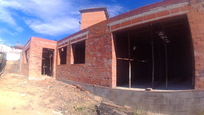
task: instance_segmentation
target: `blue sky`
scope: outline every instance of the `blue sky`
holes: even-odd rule
[[[97,7],[107,7],[110,17],[118,15],[137,8],[142,6],[157,2],[163,0],[0,0],[0,44],[5,44],[9,46],[15,45],[17,41],[24,46],[28,40],[33,36],[53,40],[59,40],[76,32],[80,30],[80,26],[79,22],[81,19],[81,15],[79,11],[81,9]]]

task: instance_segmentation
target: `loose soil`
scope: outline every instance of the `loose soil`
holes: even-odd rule
[[[98,96],[96,96],[82,89],[79,85],[75,86],[71,85],[58,81],[53,78],[49,77],[39,81],[28,80],[28,79],[20,75],[16,74],[12,74],[5,72],[0,78],[0,115],[58,115],[138,115],[140,114],[157,115],[159,114],[154,114],[143,111],[139,112],[127,106],[121,106],[117,105]]]
[[[134,114],[132,109],[116,105],[113,103],[109,102],[102,98],[94,95],[84,90],[79,86],[75,86],[64,83],[56,80],[52,78],[47,78],[43,80],[37,81],[29,80],[17,74],[3,74],[0,78],[0,114],[3,115],[32,115],[40,114],[45,115],[111,115],[109,114],[116,115],[121,115]]]

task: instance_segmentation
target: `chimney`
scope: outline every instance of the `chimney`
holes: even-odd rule
[[[18,45],[18,42],[15,44]]]
[[[107,13],[107,8],[105,7],[100,7],[98,8],[92,8],[79,10],[81,14],[81,30],[86,28],[90,26],[105,20],[109,18],[108,11]]]

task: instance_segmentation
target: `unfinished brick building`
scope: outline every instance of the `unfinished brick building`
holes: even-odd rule
[[[56,77],[56,56],[56,46],[57,42],[55,41],[48,40],[34,37],[31,37],[31,38],[26,44],[23,49],[21,59],[21,74],[25,75],[26,76],[30,79],[40,79],[46,75]]]
[[[163,0],[163,1],[148,5],[111,18],[109,18],[106,8],[95,8],[80,10],[82,14],[81,27],[80,31],[60,40],[56,42],[39,38],[32,37],[25,46],[23,50],[22,57],[21,73],[31,79],[40,79],[45,76],[52,76],[58,80],[75,84],[80,84],[84,88],[95,94],[102,96],[121,105],[128,105],[134,107],[139,103],[141,108],[166,113],[178,115],[185,114],[199,114],[203,111],[204,101],[204,30],[204,0]],[[148,88],[153,88],[154,90],[150,92],[144,91]],[[143,91],[129,89],[128,87],[139,89]],[[90,19],[89,17],[94,17],[99,15],[99,17]]]
[[[81,29],[80,31],[60,40],[56,42],[32,37],[25,46],[22,56],[24,61],[22,61],[22,74],[31,77],[31,76],[38,77],[44,74],[54,77],[59,80],[77,82],[92,85],[107,87],[123,87],[165,89],[165,88],[172,89],[176,88],[185,89],[204,89],[204,55],[203,51],[204,33],[204,4],[202,0],[163,0],[163,1],[148,5],[111,18],[109,18],[106,8],[96,8],[80,10],[82,14]],[[90,18],[95,20],[90,21],[88,18],[93,16],[101,16],[98,18]]]

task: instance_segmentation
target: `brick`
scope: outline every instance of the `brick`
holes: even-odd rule
[[[71,42],[77,41],[76,40],[76,39],[72,39]]]
[[[143,21],[143,17],[139,17],[139,18],[132,19],[132,24],[136,23],[141,22]]]
[[[122,27],[126,26],[131,25],[131,21],[129,20],[121,23],[121,27]]]
[[[116,81],[111,82],[111,74],[112,70],[107,68],[111,68],[111,65],[110,67],[106,66],[109,64],[108,58],[109,60],[111,55],[110,55],[112,50],[109,49],[105,50],[103,49],[107,49],[104,47],[108,45],[112,45],[112,42],[111,44],[107,43],[112,40],[108,37],[111,37],[107,34],[108,35],[104,35],[104,30],[108,28],[104,27],[101,27],[101,25],[95,25],[94,28],[95,29],[91,28],[87,31],[89,31],[89,36],[87,36],[88,38],[86,41],[86,55],[85,64],[73,64],[73,57],[72,53],[71,46],[69,43],[67,49],[70,52],[67,52],[67,61],[72,63],[67,63],[66,66],[57,65],[57,78],[60,79],[69,80],[82,83],[89,84],[93,84],[106,87],[112,87],[112,84],[116,84]],[[68,77],[64,76],[66,75],[70,75],[72,77]],[[64,73],[65,75],[60,75],[62,74],[60,73]],[[105,58],[108,61],[104,61]],[[83,38],[83,37],[84,36],[80,37]],[[97,37],[92,37],[95,36]]]
[[[156,13],[152,14],[150,14],[146,16],[145,16],[144,20],[148,20],[156,18]]]
[[[170,9],[171,13],[171,14],[178,13],[180,12],[180,8],[172,8],[174,9]]]
[[[81,37],[82,39],[87,37],[87,35],[84,35]]]
[[[41,76],[41,72],[42,56],[42,49],[45,48],[54,49],[54,57],[53,61],[54,59],[53,66],[53,76],[56,77],[55,75],[56,65],[55,66],[56,58],[56,50],[57,42],[55,41],[39,38],[35,37],[30,37],[32,38],[28,41],[30,41],[30,45],[28,46],[30,49],[29,63],[25,64],[27,65],[22,64],[22,73],[20,73],[29,77],[32,77],[34,79],[38,78]],[[25,60],[25,52],[26,48],[24,48],[23,51],[22,56],[23,54],[22,60]],[[24,63],[24,61],[21,62]]]
[[[167,11],[162,11],[157,13],[157,17],[162,17],[163,16],[170,15],[170,13],[167,9]]]
[[[111,30],[115,30],[114,29],[120,28],[120,24],[116,24],[116,25],[111,26]]]
[[[181,11],[188,11],[188,6],[181,6],[180,9],[181,7]]]
[[[76,37],[76,40],[80,40],[81,38],[82,37],[78,37],[77,39]]]
[[[83,12],[82,10],[81,15],[81,30],[82,30],[95,24],[105,20],[107,19],[106,16],[105,12],[103,10],[99,10],[94,12],[94,10],[89,11],[87,12],[88,11]]]

